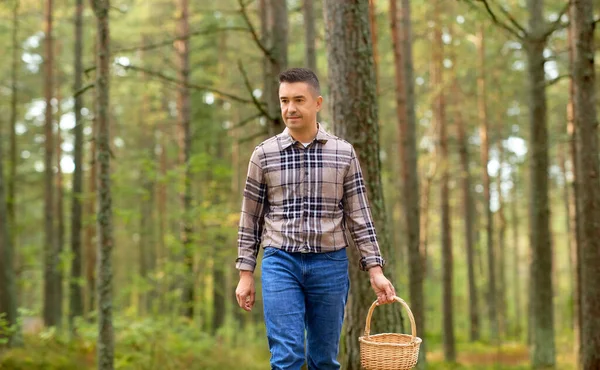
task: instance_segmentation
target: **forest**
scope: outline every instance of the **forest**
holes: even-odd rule
[[[236,303],[238,223],[249,158],[257,144],[284,131],[278,94],[278,74],[290,67],[308,67],[319,76],[324,105],[318,119],[321,128],[353,144],[361,164],[382,254],[388,260],[384,272],[414,314],[417,336],[423,339],[417,368],[437,370],[600,369],[600,198],[595,31],[600,15],[600,0],[73,0],[5,0],[0,3],[0,48],[4,50],[0,70],[0,370],[158,369],[267,369],[270,357],[258,282],[255,309],[246,313]],[[367,273],[359,270],[357,250],[349,248],[351,285],[339,355],[343,370],[360,369],[359,340],[374,296]],[[411,333],[411,324],[401,304],[378,306],[371,327],[373,333]]]

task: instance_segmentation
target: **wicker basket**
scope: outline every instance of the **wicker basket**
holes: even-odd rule
[[[398,297],[393,298],[400,303],[406,308],[411,323],[412,335],[389,333],[370,335],[370,327],[372,314],[377,304],[377,300],[372,304],[369,310],[366,321],[364,336],[359,337],[361,364],[366,370],[406,370],[414,368],[418,359],[419,349],[422,339],[416,336],[416,327],[413,315],[409,307],[405,301]]]

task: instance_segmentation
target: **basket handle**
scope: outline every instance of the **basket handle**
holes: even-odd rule
[[[416,331],[416,326],[413,314],[408,305],[404,300],[394,295],[393,299],[398,302],[402,304],[408,313],[409,318],[411,323],[411,330],[412,334],[411,343],[413,343],[417,334]],[[368,312],[364,334],[366,336],[370,336],[370,330],[371,318],[374,310],[377,305],[378,301],[376,300],[371,306]]]

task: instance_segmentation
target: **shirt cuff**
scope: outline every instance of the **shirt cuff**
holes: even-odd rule
[[[241,270],[254,272],[256,264],[256,260],[242,257],[238,257],[236,260],[236,269]]]
[[[360,269],[364,271],[366,271],[373,267],[378,266],[382,267],[383,268],[386,262],[381,256],[370,256],[366,257],[362,257],[360,260]]]

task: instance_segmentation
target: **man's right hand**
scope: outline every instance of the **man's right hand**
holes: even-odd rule
[[[251,311],[252,308],[255,302],[255,294],[254,277],[252,271],[245,271],[241,270],[240,273],[240,279],[238,285],[236,289],[236,296],[239,306],[246,311]]]

